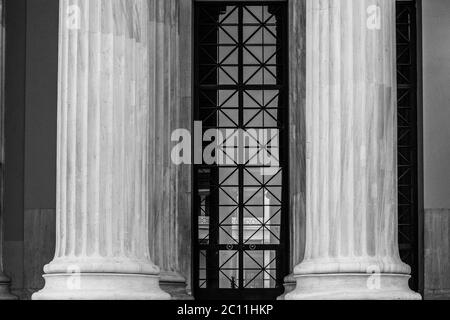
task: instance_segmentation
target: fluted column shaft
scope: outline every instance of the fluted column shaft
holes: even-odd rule
[[[150,104],[151,116],[150,129],[151,151],[150,158],[151,162],[150,169],[151,174],[150,185],[150,210],[153,214],[150,217],[149,229],[150,233],[150,250],[155,261],[161,269],[161,287],[177,299],[187,298],[185,277],[190,274],[183,274],[185,270],[181,270],[181,255],[191,254],[179,251],[181,234],[180,221],[181,215],[189,216],[187,212],[179,212],[179,199],[180,185],[179,174],[180,168],[171,161],[172,131],[183,127],[180,121],[181,108],[187,106],[181,105],[180,79],[179,24],[179,0],[149,0],[150,21],[149,38],[151,50],[149,68],[151,82],[150,93]]]
[[[400,260],[397,236],[397,157],[395,0],[307,0],[307,77],[306,81],[307,171],[307,201],[306,242],[305,260],[294,270],[298,282],[296,291],[287,296],[291,299],[314,298],[336,299],[349,298],[377,299],[390,298],[417,298],[408,288],[410,268]],[[379,274],[379,286],[371,286],[369,276],[372,272]]]
[[[150,118],[149,97],[150,83],[148,74],[150,49],[149,38],[149,13],[148,0],[60,0],[60,9],[58,131],[57,214],[56,251],[54,261],[45,267],[46,286],[43,291],[35,295],[35,299],[71,298],[82,299],[158,299],[169,297],[159,289],[159,268],[154,265],[150,257],[148,228],[149,212]],[[72,279],[74,272],[77,278]]]

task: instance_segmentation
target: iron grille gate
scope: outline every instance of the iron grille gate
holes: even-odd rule
[[[225,163],[194,165],[195,251],[194,276],[195,296],[200,299],[218,298],[223,299],[274,299],[283,292],[283,279],[287,272],[287,189],[283,181],[287,181],[287,84],[287,9],[285,3],[275,2],[229,2],[197,2],[195,8],[195,119],[202,122],[202,132],[212,129],[224,132],[224,146],[232,139],[239,142],[238,146],[225,148],[219,152],[227,158]],[[277,159],[278,165],[255,162],[262,153]],[[230,136],[227,130],[243,130],[244,136]],[[265,132],[266,136],[256,135]]]
[[[417,40],[416,21],[416,0],[403,1],[397,1],[397,68],[398,90],[398,163],[399,191],[398,195],[399,203],[399,243],[402,260],[412,266],[412,277],[410,285],[415,291],[419,290],[419,264],[418,223],[419,219],[418,206],[418,125],[417,92]]]

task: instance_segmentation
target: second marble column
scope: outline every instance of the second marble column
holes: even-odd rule
[[[183,258],[190,257],[190,252],[182,252],[183,231],[186,234],[186,228],[190,223],[190,212],[183,212],[182,208],[187,206],[179,202],[185,199],[178,194],[187,191],[180,188],[183,184],[181,172],[182,168],[173,163],[171,157],[171,149],[173,145],[171,140],[172,132],[181,127],[185,127],[181,122],[181,112],[189,112],[188,107],[181,104],[181,80],[179,23],[180,15],[180,0],[149,0],[150,24],[149,40],[150,44],[150,56],[149,71],[151,83],[149,104],[151,113],[150,134],[150,191],[150,218],[149,222],[150,246],[152,256],[161,269],[161,287],[175,299],[191,299],[186,290],[187,285],[186,280],[188,270],[183,270]]]
[[[397,144],[396,91],[395,0],[306,0],[307,28],[306,128],[307,144],[306,249],[304,261],[294,269],[297,288],[287,295],[286,299],[419,299],[419,295],[409,290],[410,267],[401,261],[398,248],[397,203]]]

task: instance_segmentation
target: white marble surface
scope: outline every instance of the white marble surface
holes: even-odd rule
[[[42,291],[34,295],[34,299],[166,299],[170,296],[159,288],[159,269],[151,260],[149,246],[149,206],[150,129],[149,93],[154,79],[149,79],[149,49],[154,45],[149,43],[149,9],[147,0],[60,0],[60,40],[58,118],[57,228],[55,259],[45,267],[46,286]],[[75,273],[75,290],[70,284],[71,273]]]

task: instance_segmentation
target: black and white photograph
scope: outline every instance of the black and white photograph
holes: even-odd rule
[[[410,306],[450,300],[450,0],[0,0],[0,301],[7,304],[51,307],[50,302],[138,302],[145,306],[159,305],[166,319],[272,319],[279,310],[297,310],[307,301],[320,304],[352,302],[406,303]]]

